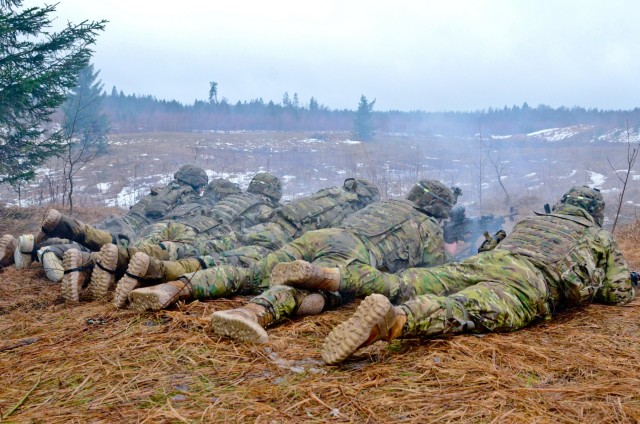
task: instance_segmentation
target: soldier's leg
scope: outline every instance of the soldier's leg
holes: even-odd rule
[[[63,239],[48,239],[45,243],[39,244],[37,252],[37,260],[41,263],[46,275],[51,281],[56,282],[62,280],[64,273],[63,257],[66,252],[71,249],[76,249],[81,252],[90,252],[89,249],[77,243],[70,242],[69,240]]]
[[[115,240],[112,234],[108,232],[63,215],[58,211],[54,209],[50,209],[45,215],[40,231],[35,236],[30,234],[19,236],[18,245],[15,252],[15,257],[16,267],[21,268],[30,265],[35,256],[37,246],[47,238],[53,237],[64,238],[82,245],[93,251],[99,250],[104,244],[109,243]]]
[[[367,264],[371,261],[369,250],[357,237],[347,231],[338,229],[329,229],[307,233],[301,239],[306,237],[313,249],[307,249],[307,254],[300,255],[300,259],[289,263],[281,263],[274,267],[271,275],[271,286],[286,285],[308,290],[320,290],[332,292],[339,291],[344,268],[350,264],[356,263]],[[294,241],[286,246],[296,246],[298,241]]]
[[[117,283],[114,299],[114,304],[119,308],[124,307],[129,299],[132,303],[132,308],[139,310],[155,309],[152,305],[161,305],[157,309],[163,308],[166,303],[164,299],[169,291],[162,284],[168,281],[172,282],[184,274],[206,269],[213,264],[204,258],[189,258],[172,261],[164,261],[151,257],[143,252],[138,252],[132,258],[125,274]],[[153,286],[148,289],[130,296],[131,292],[141,286]],[[154,292],[163,299],[153,300]],[[166,287],[177,287],[179,284],[171,284]],[[189,296],[190,292],[185,292],[185,296]]]
[[[265,329],[267,326],[275,324],[287,318],[298,316],[319,314],[328,307],[340,303],[340,296],[336,294],[323,292],[312,292],[288,286],[274,286],[253,299],[245,306],[230,310],[215,312],[212,316],[212,331],[216,334],[229,337],[242,342],[267,343],[268,335]]]
[[[487,280],[473,285],[449,296],[421,295],[396,307],[379,299],[362,305],[363,309],[358,311],[351,319],[335,328],[327,338],[323,347],[323,357],[327,363],[337,363],[348,357],[359,348],[381,339],[388,340],[398,337],[427,337],[445,333],[478,332],[497,332],[514,331],[527,325],[537,318],[548,318],[549,308],[546,302],[548,293],[542,274],[532,266],[512,259],[513,267],[500,269],[496,268],[487,270]],[[404,321],[402,332],[394,331],[387,332],[379,331],[380,327],[389,327],[389,316],[393,316],[393,323],[397,320]],[[345,337],[349,334],[356,334],[360,337]]]

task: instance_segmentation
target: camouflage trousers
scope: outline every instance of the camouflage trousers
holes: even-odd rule
[[[355,235],[343,229],[330,228],[321,230],[311,231],[271,253],[250,267],[246,268],[223,265],[217,266],[182,276],[191,282],[192,292],[196,298],[217,298],[229,296],[240,293],[255,294],[268,290],[260,296],[275,309],[282,303],[290,303],[290,299],[295,299],[297,295],[296,289],[282,286],[269,289],[271,271],[279,263],[301,259],[323,267],[337,267],[344,268],[350,266],[356,267],[371,263],[370,252],[363,242]],[[279,293],[284,291],[292,294],[285,296]],[[303,300],[305,291],[301,291],[303,295],[297,297]],[[296,300],[294,310],[300,304]],[[289,306],[282,309],[289,310]]]
[[[395,300],[401,302],[400,306],[407,315],[407,322],[403,331],[403,337],[426,337],[447,333],[474,332],[508,332],[521,329],[537,319],[550,319],[549,292],[543,274],[525,258],[506,251],[495,250],[474,256],[460,263],[453,263],[427,269],[414,268],[399,272],[392,276],[411,289]]]
[[[98,251],[103,245],[116,241],[115,237],[109,232],[68,217],[64,217],[54,231],[47,233],[48,238],[57,238],[66,239],[71,242],[75,242],[87,248],[92,251]]]
[[[169,222],[160,222],[146,226],[139,235],[139,239],[132,244],[133,248],[143,249],[148,246],[158,245],[164,242],[172,242],[180,245],[175,249],[170,249],[169,260],[175,260],[188,257],[203,256],[208,254],[217,253],[233,249],[240,245],[234,232],[229,229],[226,233],[222,230],[218,230],[213,232],[199,232],[192,227],[181,223]]]
[[[235,266],[248,267],[255,264],[270,253],[282,248],[286,244],[292,241],[293,237],[279,223],[271,222],[269,223],[256,225],[247,230],[237,233],[236,238],[243,246],[230,250],[220,252],[215,261],[218,264],[226,264]]]
[[[376,293],[386,295],[393,303],[400,304],[407,314],[407,323],[403,332],[406,337],[426,336],[445,333],[469,331],[481,332],[492,331],[512,331],[524,327],[537,318],[547,319],[551,313],[547,301],[549,293],[542,273],[527,260],[504,251],[497,251],[474,256],[460,263],[454,263],[428,268],[412,268],[390,275],[363,263],[353,263],[341,269],[342,277],[340,292],[342,302]],[[296,315],[297,309],[310,292],[285,286],[273,287],[251,300],[269,309],[274,315],[276,322]]]

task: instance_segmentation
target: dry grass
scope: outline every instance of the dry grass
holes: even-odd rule
[[[47,282],[41,270],[35,267],[20,273],[12,267],[0,274],[0,413],[10,422],[347,422],[480,422],[519,423],[640,422],[640,299],[625,307],[591,306],[585,309],[558,314],[554,320],[511,334],[441,338],[429,341],[407,341],[374,345],[339,367],[327,367],[321,364],[319,352],[325,334],[354,311],[355,305],[318,316],[293,321],[270,330],[271,342],[265,346],[247,346],[214,337],[207,327],[207,317],[215,310],[239,306],[245,298],[183,305],[183,309],[143,315],[117,310],[106,301],[69,306],[60,302],[58,285]],[[621,230],[618,237],[633,269],[640,269],[640,222]]]

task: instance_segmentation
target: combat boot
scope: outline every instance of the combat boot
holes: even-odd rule
[[[83,252],[75,248],[71,248],[64,253],[62,262],[64,269],[61,287],[61,292],[64,298],[68,302],[79,302],[80,292],[85,282],[89,280],[95,263],[95,257],[98,254],[94,252]]]
[[[203,262],[196,258],[192,258],[174,261],[161,261],[143,252],[137,252],[132,258],[125,274],[117,283],[114,300],[116,307],[121,308],[125,306],[128,300],[128,296],[134,289],[138,288],[143,281],[159,283],[167,281],[177,280],[183,274],[206,268]]]
[[[58,211],[54,209],[49,209],[45,215],[40,229],[36,235],[30,234],[21,235],[18,239],[18,243],[14,255],[15,266],[19,269],[23,269],[30,266],[34,258],[35,249],[37,245],[47,238],[49,233],[53,232],[54,230],[59,224],[62,218],[62,214]]]
[[[90,281],[86,291],[90,299],[98,299],[104,297],[115,282],[116,269],[118,262],[118,248],[115,244],[109,243],[103,246],[95,257],[95,265],[91,273]]]
[[[301,260],[297,260],[292,262],[286,262],[278,264],[272,269],[270,286],[285,285],[310,290],[320,290],[332,292],[338,291],[340,287],[341,276],[339,268],[326,268]]]
[[[268,342],[269,338],[267,333],[265,327],[274,321],[273,314],[268,311],[266,307],[254,303],[250,303],[239,308],[229,310],[214,312],[211,318],[212,331],[219,336],[225,336],[241,342],[252,342],[258,344],[264,344]]]
[[[179,279],[179,280],[148,287],[140,288],[134,290],[129,293],[128,298],[131,309],[142,312],[145,311],[158,311],[169,307],[180,300],[187,300],[192,298],[191,286],[187,280]]]
[[[18,242],[16,238],[9,234],[6,234],[0,238],[0,267],[6,267],[14,263],[14,258],[15,250],[17,246]]]
[[[390,341],[401,336],[407,319],[404,310],[393,306],[387,297],[379,294],[372,294],[363,300],[352,317],[334,328],[326,338],[322,348],[321,355],[325,363],[329,365],[337,364],[352,355],[356,350],[374,343],[379,340]]]
[[[57,251],[51,246],[47,246],[37,250],[38,261],[41,263],[47,277],[47,278],[53,282],[59,282],[64,277],[64,269],[63,260],[64,252],[61,257],[59,250]]]

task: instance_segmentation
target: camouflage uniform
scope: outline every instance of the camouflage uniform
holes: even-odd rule
[[[340,293],[349,296],[363,296],[369,293],[371,285],[361,284],[369,267],[396,271],[413,266],[431,266],[444,262],[442,231],[438,222],[415,203],[407,200],[390,200],[370,205],[345,219],[339,227],[308,232],[299,238],[270,254],[250,268],[240,268],[223,265],[180,277],[188,281],[194,298],[217,298],[238,293],[255,293],[268,288],[271,271],[279,263],[302,259],[320,266],[339,268],[343,277]],[[295,314],[299,306],[309,292],[286,286],[271,287],[251,302],[265,306],[272,314],[274,322]],[[328,295],[327,306],[341,301],[339,297]],[[388,287],[384,290],[392,291],[397,288]]]
[[[252,265],[270,253],[310,231],[338,226],[346,217],[372,203],[380,200],[379,192],[376,187],[366,180],[349,178],[345,180],[343,186],[323,189],[310,196],[295,200],[275,210],[267,223],[254,226],[233,235],[242,246],[232,250],[224,251],[205,259],[208,263],[223,264],[246,267]],[[206,252],[210,254],[215,252]]]
[[[200,197],[197,190],[207,183],[207,177],[203,170],[189,165],[183,167],[174,175],[175,180],[165,187],[158,189],[152,189],[151,193],[147,195],[130,208],[129,212],[123,216],[113,216],[94,226],[89,225],[67,217],[63,217],[55,228],[48,230],[43,227],[42,231],[49,237],[57,237],[67,239],[80,244],[93,251],[99,250],[104,244],[113,242],[125,245],[134,240],[141,229],[159,219],[172,208],[181,204],[197,201]]]
[[[175,250],[170,250],[169,255],[153,256],[162,259],[178,259],[182,257],[200,256],[205,252],[219,252],[232,249],[239,246],[239,242],[235,236],[235,232],[265,222],[276,208],[280,206],[278,202],[282,194],[279,178],[267,173],[261,173],[256,175],[250,184],[247,192],[229,195],[207,210],[183,207],[183,210],[173,211],[170,218],[146,227],[141,232],[139,238],[132,246],[134,251],[144,251],[149,254],[148,246],[155,246],[165,242],[177,243],[180,247]],[[269,184],[262,183],[265,179]]]
[[[492,251],[479,254],[461,262],[428,269],[407,269],[395,275],[378,274],[381,283],[403,287],[391,301],[399,302],[407,317],[403,332],[403,337],[428,336],[444,333],[475,332],[505,332],[519,330],[537,319],[549,319],[553,311],[563,308],[577,306],[594,301],[607,304],[620,305],[630,302],[636,296],[630,280],[628,266],[612,235],[599,227],[597,214],[595,220],[584,208],[560,201],[552,214],[525,218],[518,223],[511,234]]]
[[[173,182],[162,188],[152,188],[150,194],[145,196],[132,206],[125,216],[111,216],[104,221],[96,225],[96,229],[107,231],[112,234],[114,239],[125,245],[130,241],[137,239],[139,232],[145,227],[161,219],[175,207],[187,203],[198,202],[200,198],[198,191],[201,187],[206,185],[208,181],[206,174],[202,169],[188,165],[184,165],[175,173]],[[87,246],[87,242],[91,244],[91,238],[83,244],[93,250],[99,250],[100,246]]]

